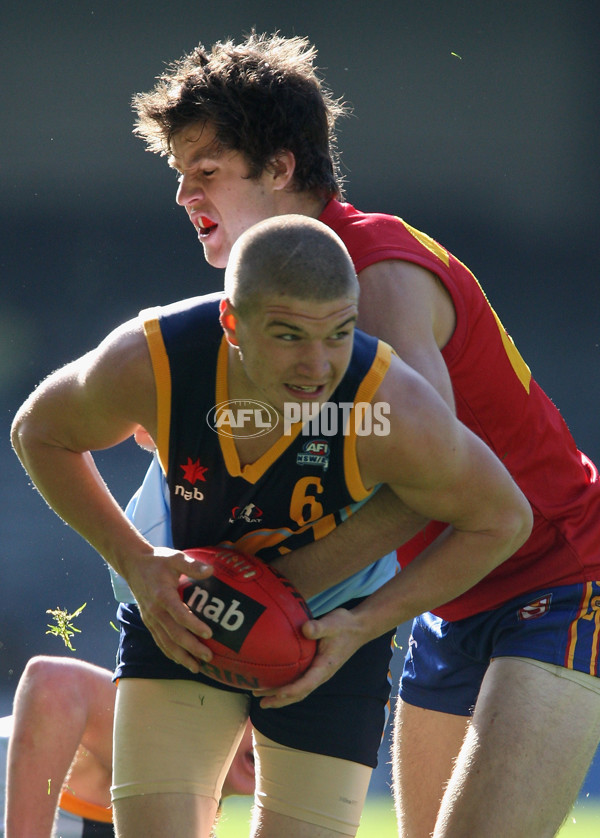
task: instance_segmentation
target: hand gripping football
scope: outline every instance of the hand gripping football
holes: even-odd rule
[[[316,641],[305,638],[301,630],[302,625],[312,617],[304,599],[286,578],[258,558],[227,548],[216,547],[185,550],[187,556],[213,566],[213,574],[207,579],[197,580],[182,576],[179,585],[180,596],[194,614],[212,629],[212,639],[201,641],[214,653],[210,663],[200,663],[202,673],[221,683],[247,690],[277,687],[294,681],[308,668],[316,652]]]

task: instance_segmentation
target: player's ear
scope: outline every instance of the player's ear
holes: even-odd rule
[[[228,298],[223,298],[220,303],[220,310],[219,319],[226,338],[229,344],[236,347],[239,346],[236,335],[237,317],[233,306]]]
[[[290,151],[286,150],[280,150],[273,156],[268,165],[268,169],[274,177],[274,187],[279,190],[289,187],[294,177],[296,163],[294,154]]]

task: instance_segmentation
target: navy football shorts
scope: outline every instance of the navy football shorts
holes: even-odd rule
[[[370,642],[357,651],[336,674],[302,701],[280,709],[260,709],[259,701],[249,693],[251,723],[266,737],[288,747],[357,762],[374,768],[377,764],[377,755],[388,716],[391,685],[389,667],[392,651],[393,630]],[[121,626],[118,657],[115,679],[130,677],[140,678],[193,680],[226,690],[244,691],[218,683],[201,674],[195,675],[186,668],[167,658],[158,647],[143,622],[135,605],[121,604],[118,613]],[[360,599],[346,603],[344,607],[350,608],[358,604]]]
[[[532,659],[593,675],[600,675],[599,649],[600,635],[600,581],[544,589],[520,595],[497,608],[457,621],[445,621],[429,612],[414,619],[398,693],[404,702],[424,708],[469,717],[476,702],[484,675],[492,658],[514,656]]]

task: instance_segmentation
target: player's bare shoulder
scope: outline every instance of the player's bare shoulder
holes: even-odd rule
[[[451,297],[438,276],[430,271],[416,264],[397,259],[378,262],[360,272],[361,299],[359,321],[359,327],[368,332],[377,335],[393,345],[402,356],[407,350],[433,339],[439,349],[448,342],[455,328],[456,316]]]
[[[122,324],[109,333],[96,348],[80,359],[79,373],[89,398],[95,401],[98,407],[102,406],[122,417],[139,423],[151,433],[155,423],[155,385],[151,358],[142,322],[136,317]]]
[[[95,349],[82,359],[90,368],[104,366],[112,368],[114,376],[135,373],[139,366],[141,374],[145,372],[147,367],[151,366],[150,356],[142,322],[140,318],[136,317],[118,326],[105,337]]]

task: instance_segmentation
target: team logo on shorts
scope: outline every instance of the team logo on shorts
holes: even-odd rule
[[[518,616],[520,620],[529,620],[538,618],[542,616],[550,610],[552,598],[552,594],[547,594],[531,602],[519,609]]]

